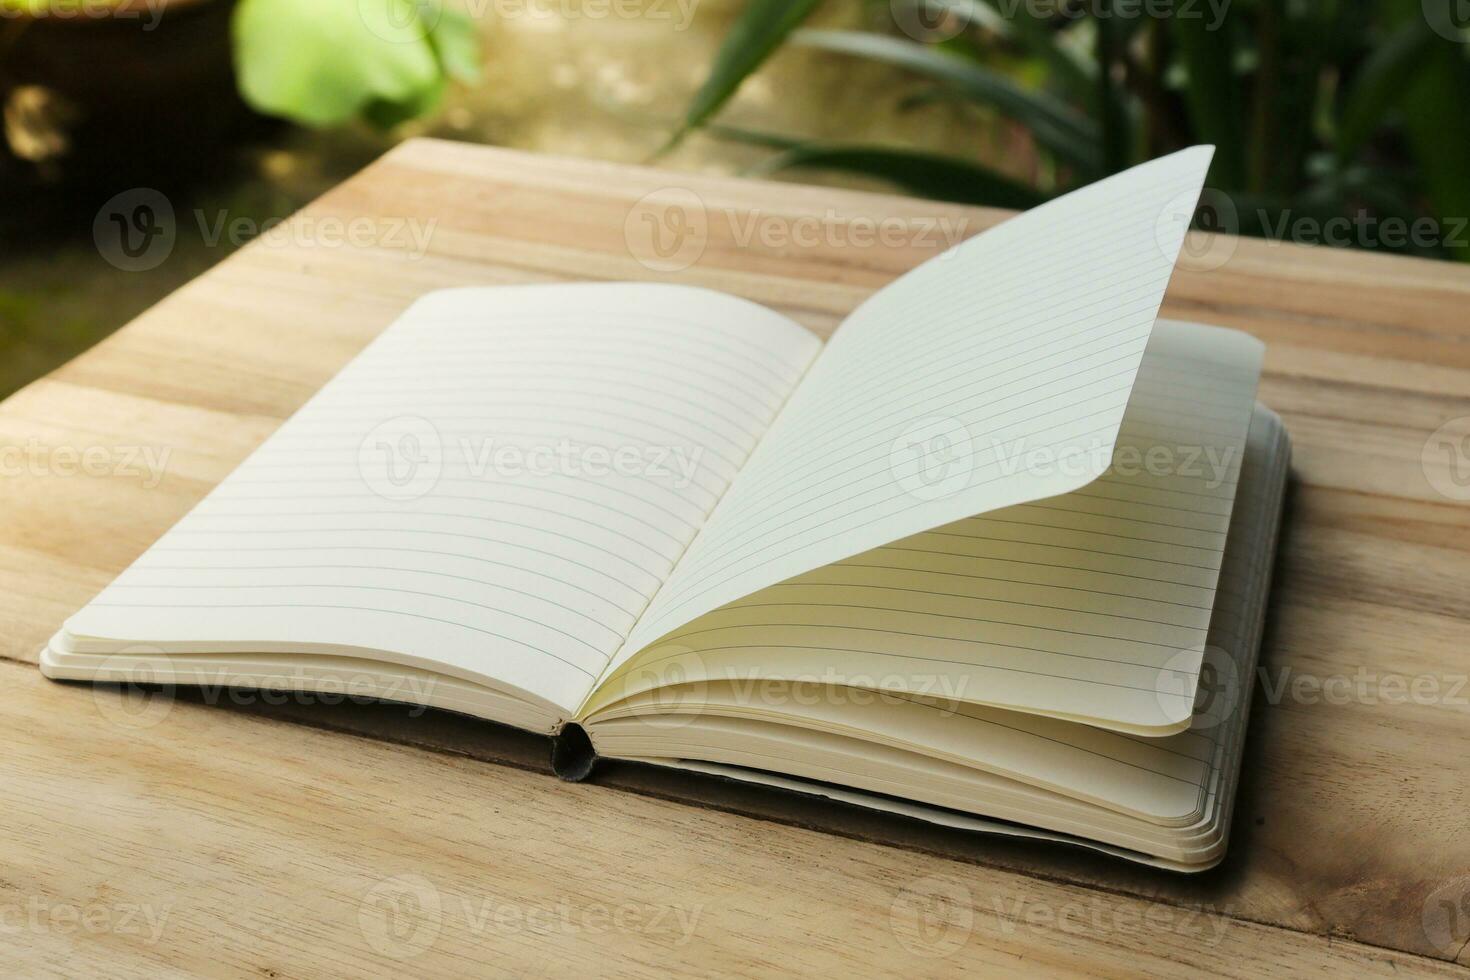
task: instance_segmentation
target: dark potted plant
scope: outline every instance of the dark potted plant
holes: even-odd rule
[[[434,106],[451,77],[469,80],[479,76],[479,51],[472,23],[431,0],[0,0],[0,102],[4,107],[7,185],[103,174],[113,183],[129,174],[193,168],[251,118],[248,109],[310,125],[335,125],[360,116],[385,127],[420,114]]]

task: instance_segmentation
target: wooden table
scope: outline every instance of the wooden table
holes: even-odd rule
[[[0,758],[0,961],[9,973],[367,976],[398,965],[418,974],[664,974],[664,969],[942,974],[987,967],[1043,974],[1115,973],[1470,974],[1470,582],[1470,489],[1453,483],[1448,444],[1423,448],[1439,426],[1470,411],[1470,273],[1446,264],[1241,241],[1220,269],[1177,273],[1165,314],[1246,329],[1269,343],[1262,399],[1282,414],[1296,444],[1295,477],[1279,568],[1232,852],[1224,867],[1198,878],[1166,876],[1059,849],[889,827],[835,835],[471,759],[475,735],[388,721],[374,740],[347,733],[350,712],[207,706],[182,698],[137,704],[112,691],[46,683],[33,665],[45,638],[190,507],[419,293],[441,286],[575,279],[663,279],[738,292],[827,332],[866,294],[943,246],[945,228],[975,233],[1005,214],[890,197],[634,169],[428,141],[406,143],[295,217],[290,232],[251,244],[90,352],[0,404],[0,646],[6,750]],[[403,222],[435,222],[421,255]],[[655,251],[646,215],[674,218]],[[873,221],[899,242],[866,244]]]

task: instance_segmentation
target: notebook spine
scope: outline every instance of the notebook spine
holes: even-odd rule
[[[551,766],[557,778],[569,782],[582,782],[592,774],[598,758],[591,741],[584,728],[578,724],[569,722],[551,738]]]

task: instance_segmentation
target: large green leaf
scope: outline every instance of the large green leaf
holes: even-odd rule
[[[732,97],[746,78],[753,73],[815,8],[820,0],[750,0],[716,54],[710,73],[686,109],[684,121],[660,152],[666,152],[678,144],[688,132],[705,122]]]
[[[1126,25],[1116,16],[1109,0],[1099,0],[1104,6],[1099,8],[1102,13],[1095,25],[1096,59],[1100,69],[1097,75],[1096,93],[1093,102],[1099,118],[1101,135],[1100,142],[1103,165],[1107,172],[1117,172],[1126,169],[1131,141],[1127,117],[1119,92],[1119,87],[1114,82],[1114,69],[1121,66],[1128,39]]]
[[[734,141],[783,151],[793,149],[806,143],[806,139],[786,135],[715,123],[705,126],[706,132],[717,137]]]
[[[1242,83],[1235,75],[1235,53],[1228,24],[1212,26],[1205,18],[1173,17],[1171,23],[1173,39],[1186,76],[1185,93],[1193,131],[1200,140],[1215,144],[1216,151],[1211,170],[1213,183],[1228,190],[1240,190],[1246,186],[1244,125],[1244,105],[1239,93]]]
[[[1042,202],[1043,196],[1035,190],[994,171],[962,159],[911,150],[871,146],[819,144],[813,143],[790,148],[753,169],[753,173],[766,174],[797,167],[833,170],[881,178],[919,196],[949,201],[1019,209],[1030,208]]]
[[[442,7],[429,13],[428,38],[442,67],[449,77],[467,84],[479,82],[483,76],[483,61],[478,27],[471,18],[462,13]]]
[[[1358,69],[1344,100],[1336,140],[1336,153],[1344,161],[1353,157],[1366,141],[1389,108],[1398,102],[1411,79],[1429,60],[1430,48],[1439,41],[1422,18],[1408,19],[1396,29],[1372,53]]]
[[[1427,187],[1431,205],[1446,234],[1457,233],[1461,237],[1445,243],[1447,250],[1461,261],[1470,261],[1470,245],[1464,239],[1466,229],[1462,223],[1470,216],[1470,117],[1465,111],[1465,93],[1470,90],[1470,65],[1457,44],[1439,39],[1427,52],[1424,65],[1405,90],[1402,103],[1407,131]]]
[[[993,107],[999,112],[1026,125],[1038,143],[1053,152],[1060,159],[1079,168],[1085,175],[1097,175],[1100,165],[1097,127],[1093,122],[1050,95],[1023,88],[1008,77],[915,42],[861,32],[826,30],[802,30],[793,36],[796,42],[804,45],[896,65],[953,86],[973,100]]]
[[[471,77],[469,45],[473,42],[462,18],[422,0],[240,0],[233,17],[234,58],[242,96],[259,111],[315,126],[339,124],[361,114],[386,125],[429,110],[443,90],[446,64],[460,77]]]

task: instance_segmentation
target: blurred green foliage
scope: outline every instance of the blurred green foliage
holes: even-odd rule
[[[437,105],[451,79],[473,84],[482,77],[479,34],[471,19],[436,0],[238,0],[231,25],[235,67],[242,96],[257,111],[311,126],[337,125],[359,118],[385,128],[426,113]],[[49,16],[62,20],[105,15],[129,0],[0,0],[0,16]]]
[[[868,0],[870,30],[800,30],[819,4],[814,0],[749,0],[690,105],[673,142],[699,127],[776,148],[766,172],[798,165],[879,176],[926,197],[1022,207],[1145,160],[1198,142],[1217,145],[1209,182],[1232,211],[1228,223],[1244,234],[1323,241],[1470,260],[1470,0]],[[1025,181],[978,161],[938,155],[916,148],[824,144],[720,128],[711,122],[748,76],[783,43],[898,66],[923,84],[909,104],[946,100],[968,104],[1022,132],[1041,163]]]
[[[481,74],[478,35],[470,19],[431,0],[239,0],[232,27],[237,75],[242,96],[256,110],[313,126],[337,125],[359,116],[385,128],[426,113],[438,103],[450,78],[473,83]]]

